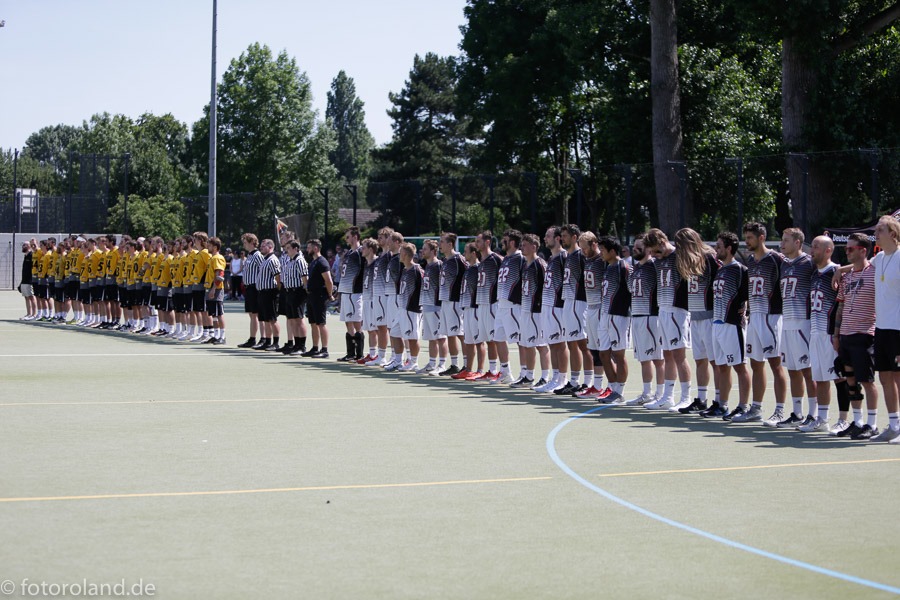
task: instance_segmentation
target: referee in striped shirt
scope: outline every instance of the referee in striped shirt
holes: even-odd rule
[[[258,316],[262,337],[259,343],[252,348],[257,350],[276,351],[280,350],[279,341],[279,327],[277,322],[279,285],[281,285],[281,267],[279,259],[274,255],[274,242],[270,239],[264,239],[260,245],[262,259],[256,279],[256,286],[258,293]]]
[[[258,328],[258,293],[256,282],[260,268],[262,256],[258,248],[259,244],[257,236],[252,233],[246,233],[242,235],[242,243],[247,255],[243,269],[243,280],[245,287],[244,311],[250,315],[250,338],[244,343],[237,346],[243,348],[254,348],[257,343],[256,339]]]
[[[287,316],[287,329],[286,336],[289,340],[282,349],[282,354],[298,356],[306,351],[306,326],[303,318],[306,308],[307,293],[305,286],[308,275],[308,266],[300,250],[300,244],[292,239],[285,244],[285,255],[289,259],[282,262],[282,282],[284,293],[285,305],[278,310]]]

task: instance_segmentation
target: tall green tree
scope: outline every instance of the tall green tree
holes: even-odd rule
[[[332,82],[331,89],[327,94],[326,121],[333,130],[336,138],[336,145],[329,154],[329,158],[337,172],[337,176],[347,182],[359,182],[367,179],[371,163],[370,154],[374,146],[374,140],[365,123],[364,102],[357,96],[354,80],[341,70]]]

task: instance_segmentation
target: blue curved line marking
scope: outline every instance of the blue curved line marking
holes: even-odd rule
[[[673,520],[643,508],[616,496],[589,482],[570,468],[558,455],[555,448],[556,437],[564,427],[575,420],[610,407],[606,405],[597,407],[580,414],[568,418],[555,427],[547,437],[546,446],[549,455],[556,465],[570,477],[585,487],[611,501],[645,516],[665,524],[731,547],[786,564],[859,585],[895,594],[900,596],[900,588],[864,579],[756,548]]]

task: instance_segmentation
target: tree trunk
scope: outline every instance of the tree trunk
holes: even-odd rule
[[[817,84],[817,74],[811,60],[799,50],[799,40],[785,37],[782,48],[782,134],[784,146],[787,152],[802,153],[811,149],[806,133],[809,117],[811,95]],[[787,156],[786,166],[792,210],[793,225],[804,230],[808,239],[819,230],[832,207],[832,198],[827,180],[827,170],[813,159],[806,160],[797,156]]]
[[[679,75],[677,47],[677,29],[675,0],[650,0],[651,52],[652,143],[653,147],[654,176],[659,224],[660,228],[670,234],[691,222],[693,212],[689,195],[687,193],[682,214],[680,183],[677,173],[673,170],[667,161],[683,159],[683,144],[680,105]]]

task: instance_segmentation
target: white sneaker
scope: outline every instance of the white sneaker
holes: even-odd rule
[[[384,358],[380,360],[375,360],[365,363],[364,362],[364,366],[374,366],[383,368],[390,364],[387,358]]]
[[[762,423],[766,426],[770,427],[777,428],[778,424],[785,419],[783,410],[777,408],[774,413],[767,419]]]
[[[817,419],[808,424],[799,426],[797,428],[798,431],[806,433],[813,432],[829,432],[829,427],[827,421],[817,417]]]
[[[647,394],[643,394],[643,393],[635,398],[626,402],[625,405],[628,406],[642,406],[657,401],[654,393]]]
[[[401,366],[402,366],[400,362],[392,361],[383,366],[385,371],[389,372],[393,372],[399,370]]]
[[[500,375],[500,377],[491,380],[489,383],[493,385],[498,384],[503,385],[507,385],[512,384],[513,380],[509,372],[505,372]]]
[[[663,411],[667,411],[674,406],[671,400],[669,400],[664,397],[658,399],[651,403],[644,404],[643,407],[649,410]]]
[[[396,370],[403,372],[417,372],[418,368],[418,362],[408,361]]]
[[[436,366],[432,363],[427,363],[424,367],[415,369],[415,374],[426,374],[430,373],[435,370]]]
[[[830,428],[829,433],[832,436],[836,436],[843,431],[849,428],[851,422],[841,419]]]
[[[436,367],[428,374],[431,376],[439,377],[442,372],[448,369],[447,365],[443,363],[436,365]]]
[[[693,404],[693,399],[687,398],[688,399],[683,399],[677,404],[669,408],[669,412],[678,412],[682,408],[687,408]]]
[[[202,340],[203,336],[203,334],[197,334],[192,337],[191,337],[186,341],[193,342],[198,342]]]

